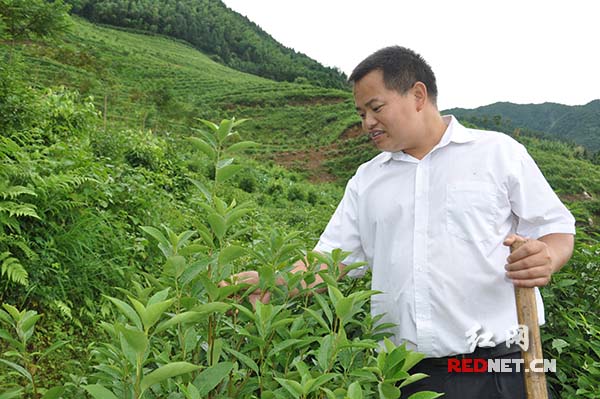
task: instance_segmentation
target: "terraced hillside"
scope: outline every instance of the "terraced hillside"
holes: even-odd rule
[[[79,90],[81,94],[93,96],[97,109],[106,115],[106,129],[147,128],[159,135],[187,135],[191,127],[197,125],[196,118],[215,120],[233,117],[251,119],[243,125],[247,137],[262,143],[255,153],[260,160],[269,159],[294,170],[302,172],[313,181],[336,181],[342,184],[353,172],[357,165],[373,156],[375,152],[360,131],[350,92],[301,84],[278,82],[237,71],[217,63],[185,43],[156,35],[134,33],[112,28],[98,26],[75,17],[72,31],[58,44],[21,43],[20,51],[30,67],[31,84],[43,87],[61,84]],[[580,197],[582,192],[594,193],[599,192],[594,179],[583,178],[571,179],[556,171],[580,170],[581,166],[573,165],[567,160],[579,156],[567,146],[544,141],[528,140],[527,144],[536,156],[542,169],[551,173],[549,179],[567,200]],[[556,147],[561,147],[562,162],[558,163],[547,151],[556,152]],[[596,167],[590,166],[590,173],[596,174]],[[596,215],[585,212],[587,219]]]
[[[285,159],[290,149],[322,147],[327,158],[329,145],[359,123],[351,102],[351,92],[322,88],[314,85],[277,82],[237,71],[217,63],[185,43],[156,35],[147,35],[98,26],[79,18],[74,18],[75,23],[72,30],[59,45],[37,44],[21,44],[21,50],[30,67],[32,84],[40,87],[62,85],[79,90],[80,94],[93,96],[97,109],[106,115],[106,128],[113,129],[137,127],[149,128],[158,133],[186,132],[198,117],[213,120],[231,117],[252,119],[244,126],[248,136],[265,144],[258,150],[270,159]],[[324,170],[317,173],[330,173]],[[281,157],[276,154],[282,151]]]

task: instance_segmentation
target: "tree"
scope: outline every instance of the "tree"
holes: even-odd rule
[[[69,7],[60,0],[49,2],[42,0],[0,0],[0,39],[7,40],[11,42],[11,51],[9,54],[9,62],[12,58],[12,50],[17,40],[27,40],[39,38],[47,38],[56,37],[66,32],[70,26]]]
[[[2,33],[2,37],[11,41],[41,38],[54,37],[66,32],[70,25],[70,20],[68,15],[69,7],[60,0],[53,2],[47,2],[43,0],[0,0],[0,19],[4,27]]]

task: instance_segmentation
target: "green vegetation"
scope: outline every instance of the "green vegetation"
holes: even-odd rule
[[[189,398],[209,397],[324,398],[397,397],[401,385],[421,377],[408,375],[419,355],[387,345],[386,351],[375,352],[376,342],[384,337],[369,314],[369,280],[338,279],[336,265],[344,254],[319,255],[309,252],[341,197],[344,181],[374,150],[358,132],[350,92],[304,84],[276,82],[226,68],[185,44],[162,37],[109,29],[74,18],[69,31],[50,42],[12,37],[3,29],[0,48],[0,241],[0,397]],[[577,217],[578,241],[574,258],[543,292],[549,324],[542,329],[546,358],[558,358],[558,373],[549,376],[554,390],[564,398],[598,398],[600,351],[598,276],[599,167],[588,161],[578,147],[522,134],[517,136],[528,148],[558,193]],[[249,303],[255,286],[219,286],[224,277],[247,268],[261,271],[260,288],[271,287],[271,305]],[[288,297],[287,292],[314,278],[317,262],[329,264],[321,294]],[[309,253],[309,271],[303,276],[289,274],[292,263]],[[37,2],[0,1],[23,9]],[[61,16],[59,1],[56,7],[50,15]],[[330,181],[312,185],[305,179]],[[257,145],[242,141],[237,131]],[[278,277],[287,284],[275,286]],[[8,21],[2,8],[3,27]]]
[[[522,105],[502,102],[476,108],[471,110],[457,108],[446,111],[480,126],[510,133],[517,129],[526,129],[535,134],[570,142],[583,146],[592,153],[588,156],[592,158],[594,153],[600,153],[600,100],[595,100],[585,105],[577,106],[569,106],[551,103]]]
[[[347,88],[345,75],[339,70],[325,67],[305,55],[281,45],[259,27],[245,17],[229,9],[220,0],[129,0],[109,1],[71,0],[74,12],[92,21],[149,32],[159,33],[186,41],[207,54],[211,54],[213,59],[235,69],[279,81],[298,82],[305,82],[320,86],[335,88]]]

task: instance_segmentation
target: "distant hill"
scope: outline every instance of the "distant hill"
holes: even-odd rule
[[[582,145],[594,152],[600,151],[600,100],[595,100],[585,105],[577,106],[570,106],[554,103],[532,104],[517,104],[506,102],[500,102],[472,109],[455,108],[444,111],[444,113],[451,113],[459,118],[487,128],[494,128],[509,132],[517,128],[526,129],[538,132],[543,132],[552,137]]]
[[[340,70],[326,67],[305,55],[282,45],[247,18],[232,10],[219,0],[66,0],[72,7],[73,12],[93,22],[162,34],[187,41],[198,49],[210,55],[212,59],[238,70],[279,81],[298,82],[308,82],[314,85],[333,88],[347,88],[346,77]]]

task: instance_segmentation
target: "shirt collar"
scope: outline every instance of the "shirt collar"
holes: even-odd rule
[[[461,125],[453,115],[447,115],[442,117],[447,126],[447,127],[439,143],[433,147],[430,153],[438,149],[446,146],[451,142],[459,144],[463,144],[475,140],[477,136],[473,132]],[[418,160],[407,154],[402,151],[397,152],[383,152],[382,163],[384,163],[392,159],[400,161],[418,162]]]

